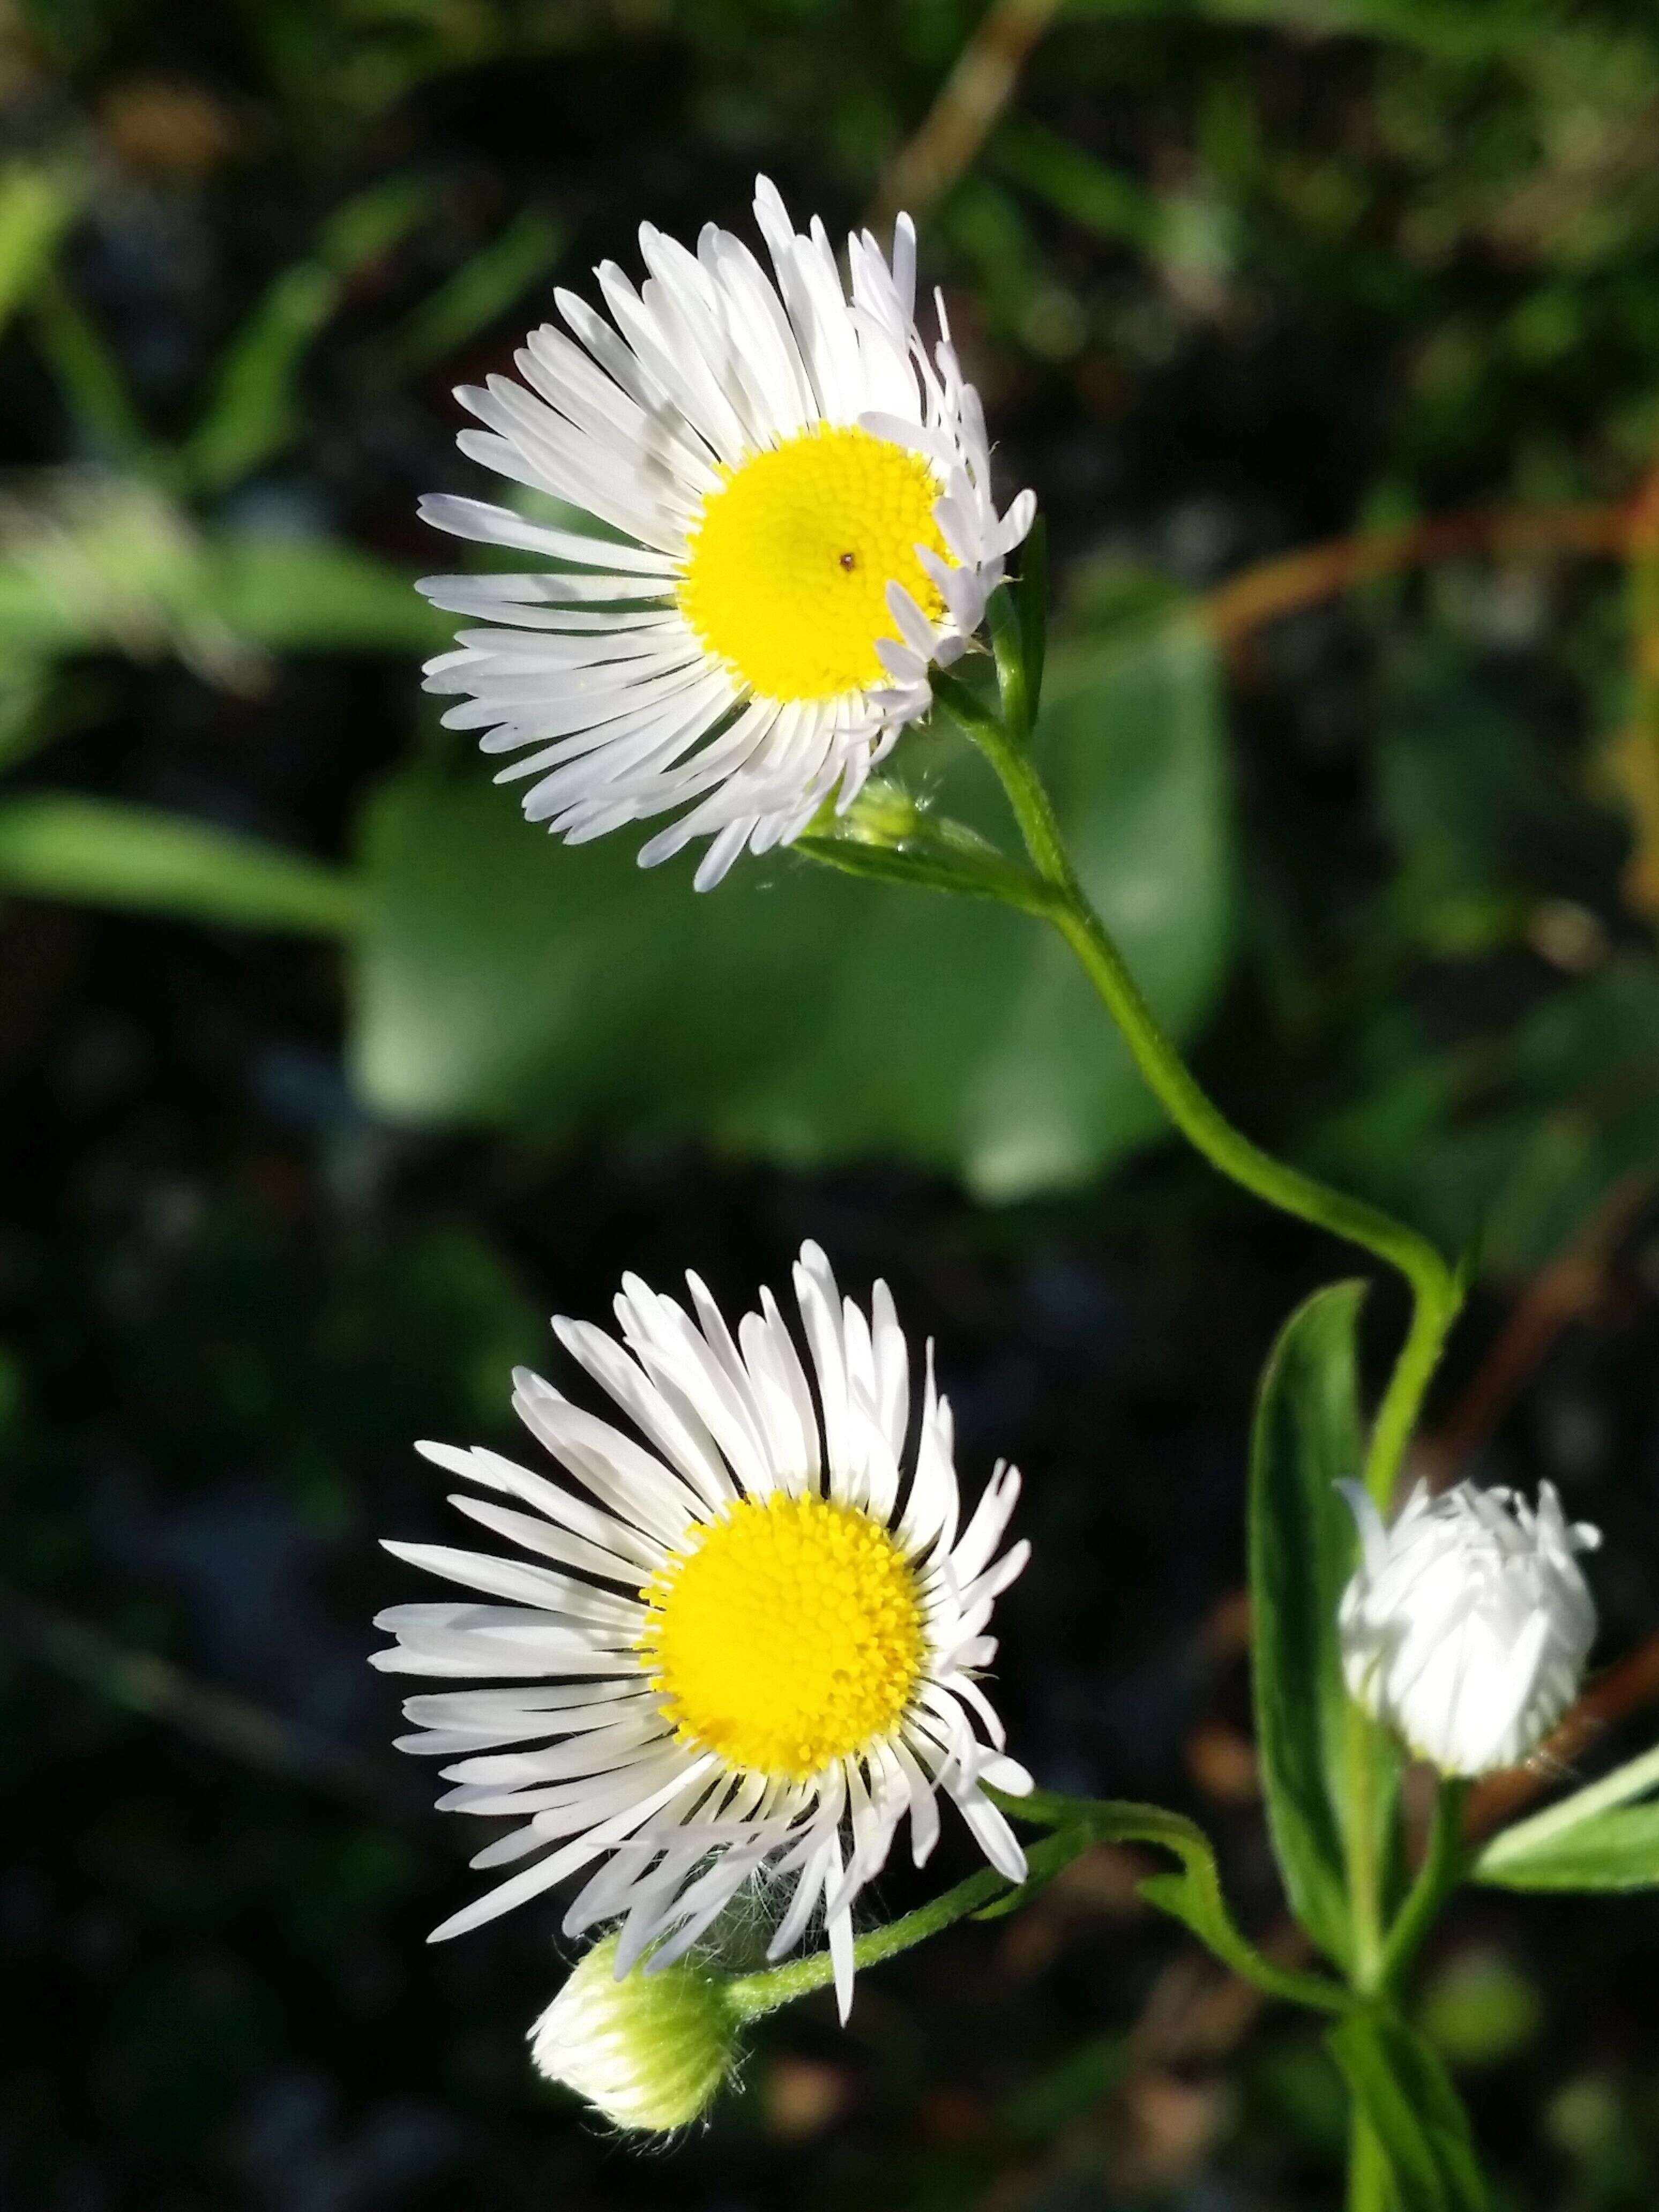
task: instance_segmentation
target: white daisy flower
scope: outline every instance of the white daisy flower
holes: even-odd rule
[[[455,536],[541,556],[552,565],[532,573],[435,577],[420,586],[438,606],[484,621],[427,665],[427,689],[465,696],[443,717],[448,726],[482,730],[484,751],[521,755],[496,780],[530,779],[524,812],[574,842],[684,807],[639,854],[648,866],[708,836],[697,888],[716,883],[746,845],[757,854],[798,836],[828,796],[844,810],[903,728],[929,710],[929,668],[961,654],[1036,513],[1029,491],[997,515],[982,410],[945,334],[929,357],[914,320],[915,234],[901,216],[890,265],[868,231],[849,238],[850,298],[821,221],[798,234],[775,186],[759,179],[754,209],[774,274],[733,234],[706,226],[696,255],[647,224],[639,235],[648,276],[638,292],[614,263],[596,272],[615,326],[574,294],[555,295],[569,335],[548,324],[515,356],[523,384],[499,375],[456,395],[485,428],[461,433],[461,450],[509,479],[584,511],[594,530],[554,526],[475,500],[441,495],[422,501],[424,518]]]
[[[939,1835],[938,1791],[953,1799],[990,1862],[1012,1881],[1025,1873],[1019,1844],[981,1785],[1022,1793],[1030,1786],[975,1678],[993,1658],[992,1604],[1026,1563],[1025,1542],[994,1557],[1019,1490],[1018,1473],[1001,1463],[962,1528],[949,1405],[934,1386],[930,1344],[913,1458],[905,1458],[911,1395],[908,1350],[884,1284],[876,1284],[868,1315],[839,1294],[823,1253],[806,1243],[793,1273],[813,1381],[769,1291],[732,1336],[700,1280],[689,1275],[691,1312],[629,1275],[616,1302],[621,1344],[589,1324],[556,1319],[561,1345],[626,1413],[643,1442],[577,1407],[528,1370],[515,1373],[514,1409],[570,1478],[557,1483],[484,1449],[422,1443],[428,1460],[515,1504],[456,1495],[459,1510],[553,1566],[428,1545],[388,1544],[397,1556],[505,1603],[404,1604],[378,1617],[398,1641],[374,1662],[390,1671],[501,1681],[410,1698],[404,1750],[456,1759],[444,1807],[524,1823],[477,1855],[476,1867],[535,1862],[445,1922],[434,1941],[471,1929],[599,1861],[563,1918],[568,1936],[620,1917],[615,1973],[664,1969],[694,1944],[744,1882],[764,1869],[791,1890],[769,1954],[779,1957],[823,1914],[843,2018],[853,1990],[851,1908],[908,1816],[918,1866]]]
[[[1419,1484],[1390,1526],[1358,1485],[1342,1484],[1359,1525],[1363,1558],[1340,1603],[1340,1636],[1345,1675],[1351,1695],[1444,1774],[1472,1777],[1516,1764],[1537,1748],[1575,1698],[1595,1629],[1595,1609],[1576,1555],[1600,1545],[1595,1528],[1566,1523],[1555,1488],[1546,1482],[1535,1510],[1514,1492],[1462,1484],[1436,1498]]]

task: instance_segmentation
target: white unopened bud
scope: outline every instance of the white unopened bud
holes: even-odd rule
[[[1390,1527],[1385,1526],[1369,1497],[1354,1484],[1342,1484],[1359,1525],[1363,1557],[1342,1597],[1339,1615],[1343,1668],[1350,1692],[1377,1719],[1397,1731],[1414,1753],[1451,1776],[1476,1776],[1524,1760],[1556,1724],[1575,1697],[1596,1626],[1594,1605],[1574,1554],[1600,1543],[1595,1528],[1566,1523],[1553,1486],[1544,1483],[1535,1510],[1512,1492],[1462,1485],[1436,1498],[1419,1485]]]
[[[735,2059],[738,2021],[724,1979],[684,1959],[654,1973],[635,1967],[619,1981],[614,1974],[617,1938],[605,1937],[585,1955],[530,2033],[532,2059],[541,2074],[576,2091],[619,2128],[664,2133],[687,2124],[706,2110],[729,2073]]]

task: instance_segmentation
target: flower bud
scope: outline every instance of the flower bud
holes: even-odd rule
[[[619,1981],[615,1973],[617,1938],[604,1938],[584,1956],[530,2033],[532,2060],[544,2076],[574,2089],[618,2128],[663,2133],[688,2124],[705,2110],[733,2067],[738,2024],[724,1979],[684,1959],[655,1973],[636,1966]]]
[[[926,825],[926,817],[915,799],[903,787],[884,778],[874,777],[865,784],[849,810],[837,814],[833,800],[825,803],[825,830],[855,842],[885,847],[901,846]]]
[[[1340,1601],[1339,1619],[1343,1668],[1349,1691],[1374,1717],[1397,1731],[1414,1753],[1451,1776],[1474,1776],[1516,1764],[1530,1753],[1560,1719],[1575,1696],[1595,1628],[1595,1607],[1574,1554],[1597,1546],[1600,1533],[1585,1524],[1566,1524],[1553,1486],[1544,1483],[1535,1511],[1514,1492],[1462,1485],[1436,1498],[1419,1485],[1393,1523],[1386,1528],[1370,1498],[1354,1484],[1342,1484],[1358,1522],[1364,1556]]]

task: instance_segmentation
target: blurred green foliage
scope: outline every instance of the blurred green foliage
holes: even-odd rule
[[[981,1194],[1006,1197],[1087,1176],[1156,1126],[1156,1111],[1064,947],[1000,910],[859,884],[795,864],[742,872],[719,896],[690,901],[683,868],[641,873],[625,836],[571,850],[550,846],[468,762],[414,770],[377,799],[366,857],[373,918],[362,947],[356,1067],[366,1098],[397,1118],[479,1116],[550,1132],[605,1124],[707,1132],[719,1142],[796,1164],[893,1152],[956,1170]],[[1206,1006],[1225,964],[1232,878],[1216,672],[1202,635],[1189,623],[1128,641],[1079,642],[1054,657],[1039,737],[1081,872],[1166,1020],[1186,1030]],[[962,743],[942,733],[911,744],[912,772],[947,815],[997,827],[988,781]]]

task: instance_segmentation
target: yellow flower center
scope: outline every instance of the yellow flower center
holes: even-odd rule
[[[918,544],[951,559],[932,513],[942,489],[924,459],[857,427],[817,428],[720,471],[724,482],[705,499],[677,595],[679,608],[705,647],[762,696],[787,701],[821,700],[885,680],[875,645],[896,633],[885,592],[890,580],[904,586],[931,619],[943,612],[943,603],[916,555]]]
[[[914,1572],[887,1528],[859,1510],[817,1496],[741,1500],[722,1520],[700,1527],[684,1549],[641,1589],[649,1614],[640,1647],[652,1681],[683,1741],[717,1753],[731,1765],[796,1780],[808,1777],[896,1726],[910,1700],[925,1654],[921,1609]]]

